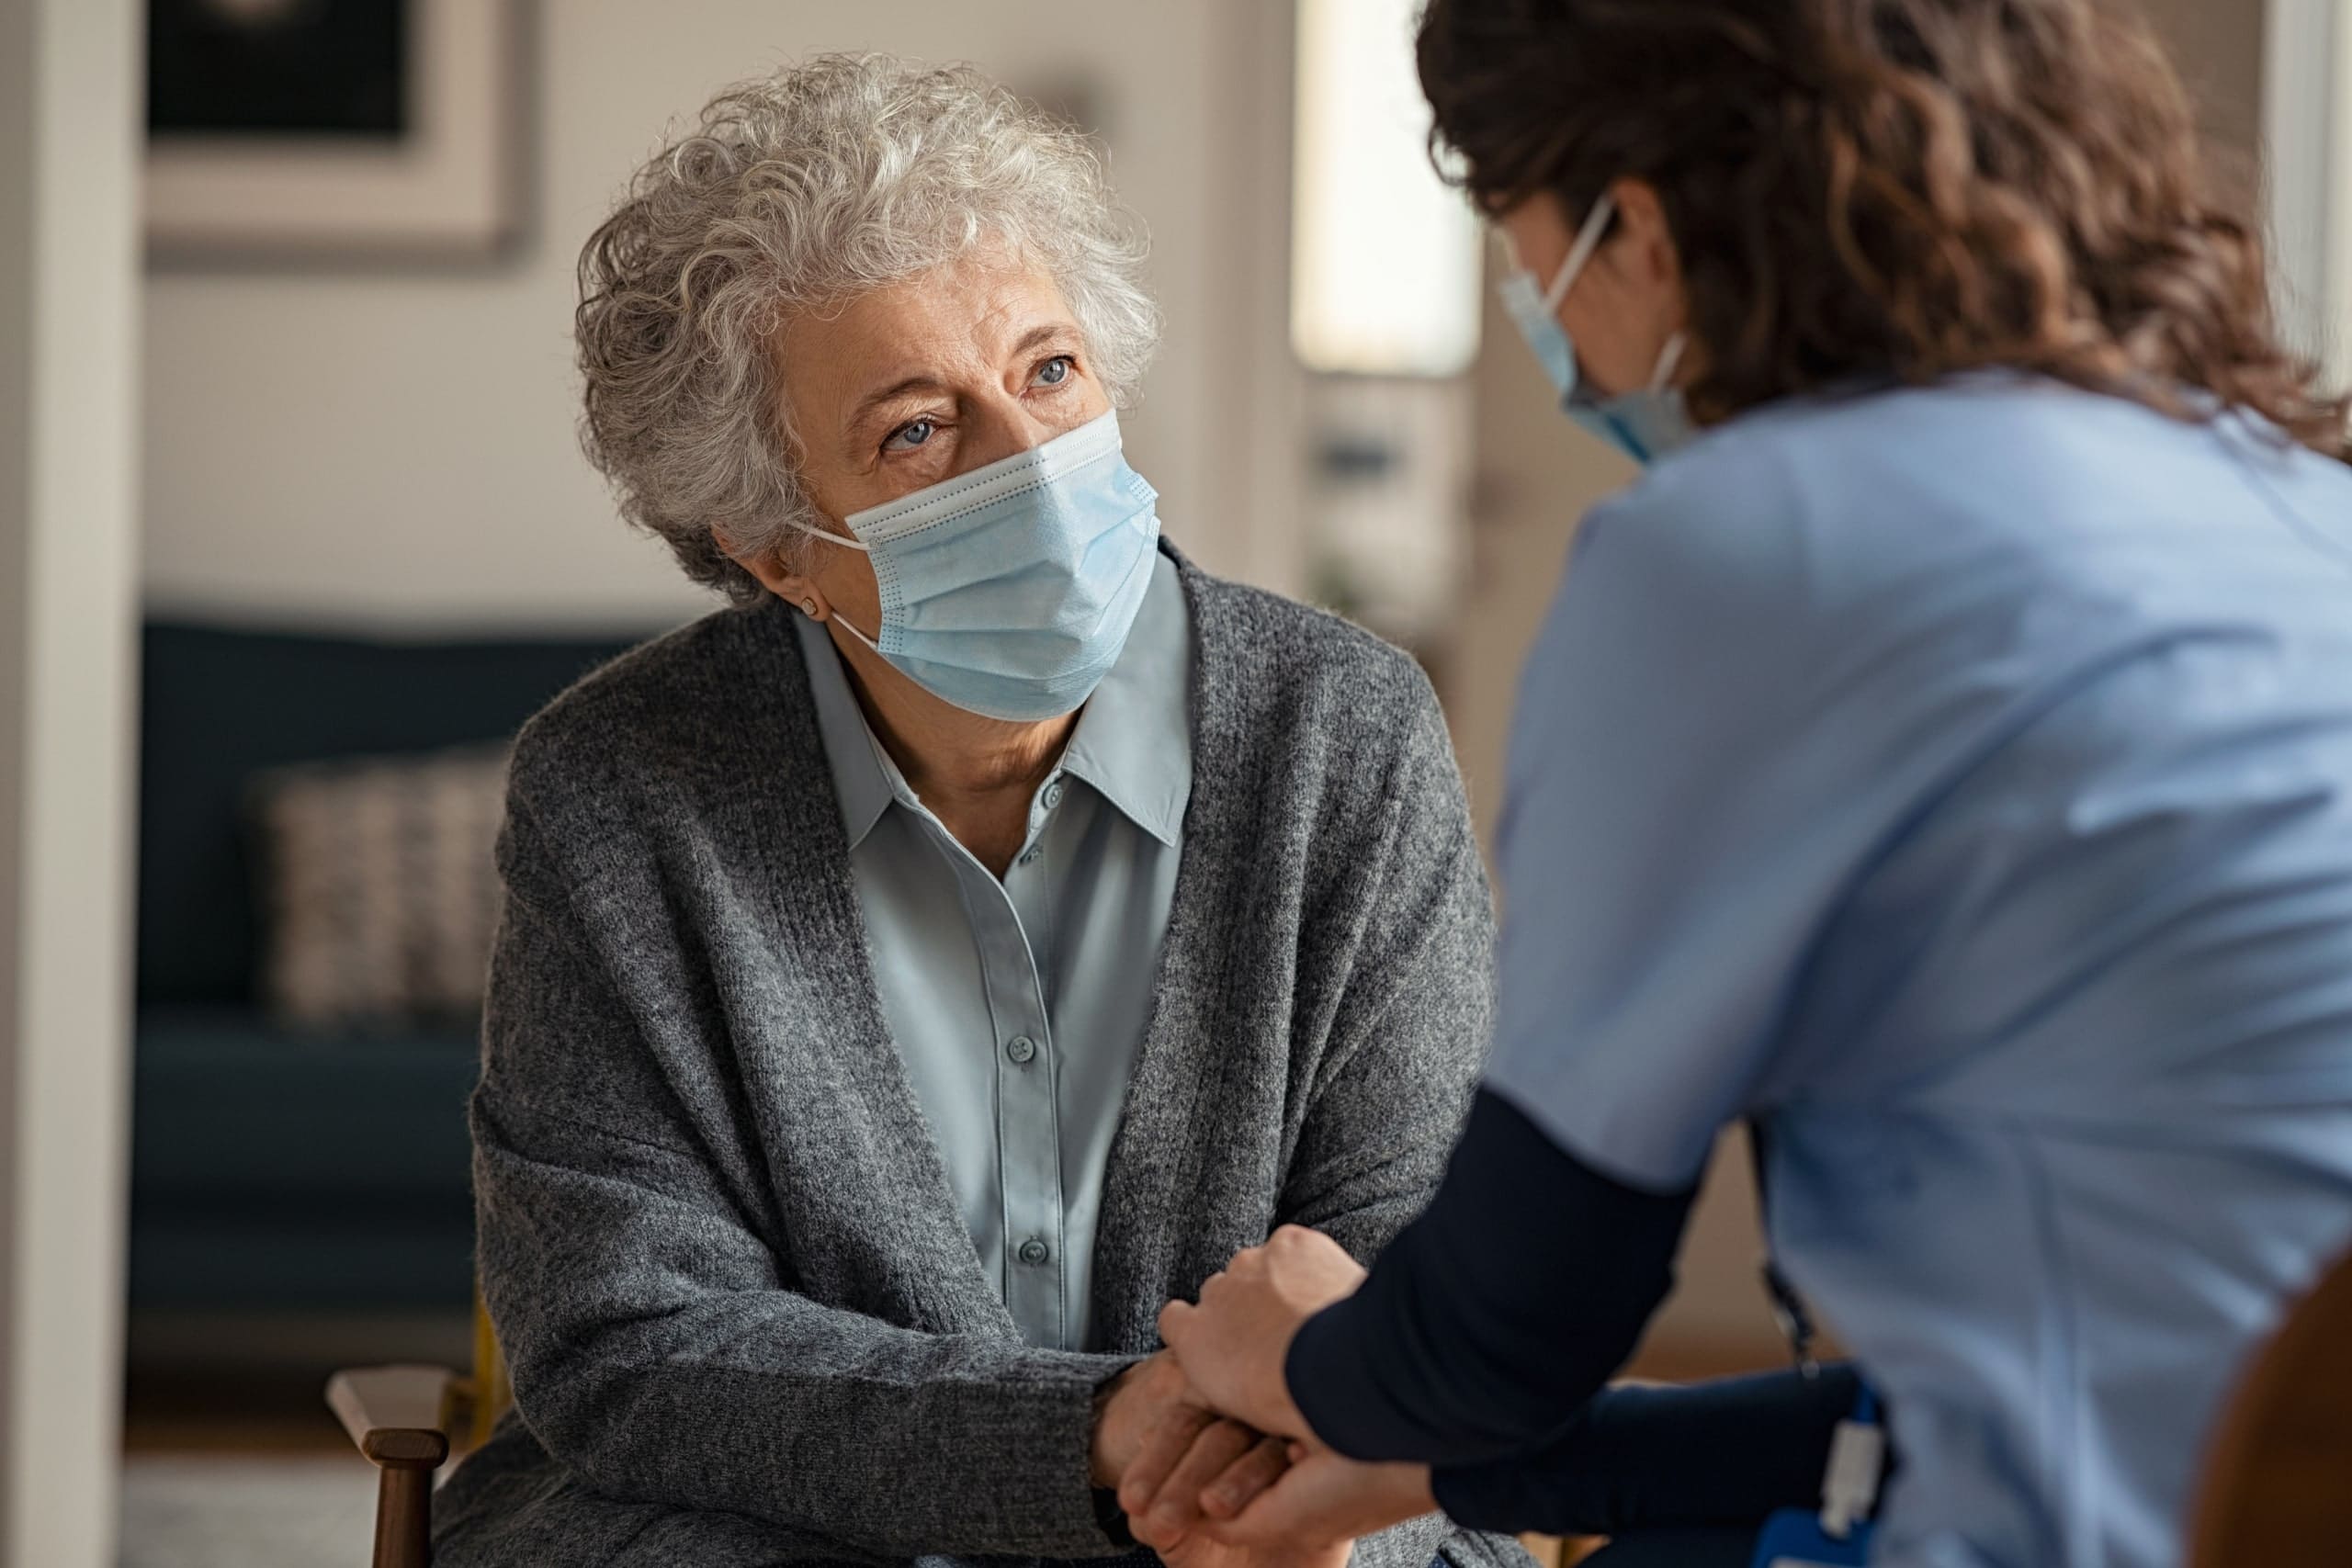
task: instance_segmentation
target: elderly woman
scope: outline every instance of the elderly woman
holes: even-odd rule
[[[1132,237],[1085,145],[969,71],[828,57],[729,92],[646,166],[583,255],[578,327],[589,448],[632,517],[735,604],[590,676],[527,727],[516,748],[501,865],[509,890],[474,1108],[481,1283],[513,1368],[519,1409],[446,1488],[436,1546],[440,1564],[754,1564],[949,1556],[1098,1559],[1135,1550],[1114,1489],[1148,1431],[1207,1424],[1157,1342],[1157,1311],[1283,1223],[1315,1227],[1367,1258],[1423,1205],[1466,1102],[1488,1029],[1489,903],[1439,709],[1410,660],[1338,620],[1204,576],[1160,541],[1153,490],[1123,461],[1115,408],[1134,391],[1157,329]],[[1354,1544],[1364,1564],[1498,1563],[1516,1549],[1427,1517]],[[1204,1540],[1165,1553],[1181,1563],[1237,1561]],[[1337,1566],[1347,1546],[1278,1559]],[[1260,1439],[1218,1427],[1231,1455]]]

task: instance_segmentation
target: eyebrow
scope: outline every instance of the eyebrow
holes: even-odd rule
[[[863,424],[877,409],[916,391],[944,389],[942,382],[929,373],[919,373],[867,394],[854,406],[848,423],[854,429]],[[1044,322],[1031,328],[1013,344],[1008,353],[1014,357],[1074,333],[1074,325],[1065,322]]]
[[[1033,327],[1013,344],[1010,352],[1015,355],[1025,353],[1062,336],[1072,330],[1069,323],[1046,322]]]
[[[863,398],[853,411],[849,423],[852,428],[861,425],[879,408],[914,392],[932,389],[943,389],[942,383],[930,374],[918,374],[870,393]]]

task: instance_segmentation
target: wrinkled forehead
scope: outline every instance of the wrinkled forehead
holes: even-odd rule
[[[921,385],[950,392],[964,385],[998,383],[1012,361],[1049,342],[1071,341],[1080,331],[1059,282],[1042,264],[1001,251],[979,251],[913,276],[857,292],[818,308],[789,314],[779,322],[770,344],[780,392],[805,434],[813,423],[841,424],[865,404],[897,387]]]

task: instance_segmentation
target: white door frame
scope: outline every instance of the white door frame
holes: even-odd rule
[[[0,0],[0,1562],[29,1568],[102,1568],[114,1562],[120,1398],[125,1111],[130,1022],[131,751],[136,626],[141,26],[133,0]]]
[[[2352,0],[2269,0],[2267,12],[2264,104],[2266,202],[2279,316],[2293,344],[2324,359],[2336,386],[2352,383]]]

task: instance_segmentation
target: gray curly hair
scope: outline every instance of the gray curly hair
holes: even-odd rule
[[[583,447],[615,489],[625,518],[666,540],[691,578],[748,604],[764,591],[719,545],[797,562],[814,513],[801,481],[769,344],[784,319],[913,277],[991,244],[1004,244],[1052,273],[1086,338],[1094,374],[1117,407],[1127,405],[1156,345],[1159,317],[1140,279],[1146,247],[1140,225],[1117,203],[1089,142],[967,66],[932,67],[879,54],[828,54],[725,90],[704,108],[697,126],[648,161],[580,255],[576,337],[584,389]]]

